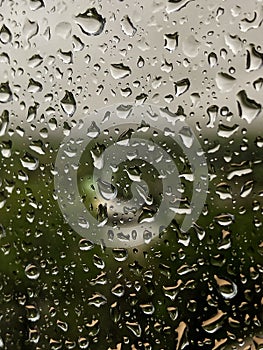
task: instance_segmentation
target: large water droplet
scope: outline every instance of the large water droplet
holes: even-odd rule
[[[249,98],[248,97],[245,90],[243,90],[239,92],[237,96],[238,98],[237,104],[238,104],[239,115],[241,118],[246,120],[249,124],[258,116],[262,109],[261,105],[255,101]]]
[[[12,99],[12,92],[11,90],[8,82],[5,82],[0,84],[0,103],[6,103],[11,101]]]
[[[104,28],[106,21],[97,11],[95,8],[90,8],[85,11],[85,12],[80,14],[76,16],[76,21],[80,28],[83,33],[87,35],[91,35],[95,36],[101,34]]]
[[[218,286],[219,291],[221,295],[222,295],[224,299],[231,299],[235,297],[237,293],[237,287],[235,283],[224,278],[220,278],[216,275],[214,275],[214,277]]]
[[[165,41],[164,47],[169,51],[171,52],[175,50],[178,46],[179,35],[178,32],[177,32],[170,34],[166,34],[164,35]]]
[[[11,42],[12,38],[12,35],[10,30],[5,25],[4,24],[0,30],[0,41],[2,44],[6,44],[10,42]]]
[[[121,21],[121,27],[123,32],[127,35],[132,37],[133,36],[134,36],[137,30],[131,21],[130,17],[127,14],[126,17],[125,15]]]
[[[178,81],[174,83],[175,89],[175,93],[177,97],[185,93],[190,87],[190,82],[188,78],[184,78],[184,79]]]
[[[127,320],[126,324],[127,328],[137,337],[140,337],[141,335],[141,327],[139,323],[137,322],[128,322]]]
[[[107,302],[107,298],[103,295],[99,293],[94,294],[92,297],[91,296],[88,300],[88,305],[93,305],[99,308],[100,307],[106,304]]]
[[[122,79],[130,75],[131,73],[131,69],[127,66],[126,66],[121,63],[117,63],[119,64],[111,64],[111,68],[110,68],[112,76],[115,79]]]
[[[117,188],[115,187],[110,183],[104,181],[100,179],[98,179],[97,182],[99,192],[104,199],[108,200],[112,200],[116,198],[117,194]]]
[[[39,24],[38,26],[37,22],[31,21],[28,19],[27,18],[23,27],[23,34],[24,34],[27,41],[28,42],[35,36],[36,36],[39,30]]]
[[[4,136],[6,133],[8,129],[9,123],[9,112],[6,110],[5,109],[0,117],[0,136]]]
[[[182,140],[184,145],[188,148],[191,148],[192,144],[193,146],[194,139],[194,135],[192,133],[190,128],[188,127],[184,127],[180,130],[179,134]]]
[[[228,92],[232,90],[235,84],[236,80],[235,78],[230,75],[226,73],[218,73],[215,80],[216,80],[217,85],[220,90],[224,92]]]
[[[38,266],[32,265],[34,264],[30,264],[26,266],[25,271],[26,276],[30,279],[35,280],[40,276],[40,273],[37,267]]]
[[[73,94],[72,93],[72,92],[66,90],[65,94],[61,101],[61,106],[63,110],[67,115],[72,116],[73,116],[76,110],[76,102]]]

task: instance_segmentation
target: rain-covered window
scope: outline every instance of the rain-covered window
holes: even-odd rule
[[[12,350],[69,349],[111,350],[184,350],[263,349],[263,205],[263,96],[263,0],[20,0],[0,0],[0,301],[0,349]]]

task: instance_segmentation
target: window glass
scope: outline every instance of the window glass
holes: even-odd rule
[[[108,0],[26,0],[20,1],[0,0],[0,301],[0,349],[89,349],[93,350],[154,349],[263,349],[263,249],[262,206],[263,186],[262,68],[263,64],[262,27],[263,4],[261,0],[198,0],[156,0],[148,1]]]

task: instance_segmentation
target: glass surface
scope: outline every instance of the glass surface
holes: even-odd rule
[[[158,349],[168,350],[225,349],[263,349],[263,235],[262,220],[263,174],[262,77],[263,55],[262,38],[263,0],[199,0],[108,1],[52,0],[0,0],[0,268],[0,349],[89,349],[93,350]]]

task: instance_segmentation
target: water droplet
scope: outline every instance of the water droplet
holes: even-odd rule
[[[79,243],[79,249],[83,251],[88,251],[93,249],[94,247],[94,243],[91,241],[87,239],[84,239],[84,238],[80,240]]]
[[[37,54],[33,55],[33,56],[29,58],[28,63],[29,67],[34,68],[35,68],[41,65],[43,61],[43,57],[38,54]]]
[[[214,333],[223,326],[224,321],[226,316],[226,312],[221,311],[223,310],[218,310],[218,311],[215,316],[214,316],[207,320],[202,322],[202,328],[208,333]]]
[[[256,50],[255,46],[253,45],[251,45],[247,51],[246,64],[246,69],[248,72],[255,71],[261,68],[263,64],[263,54]]]
[[[80,13],[80,14],[76,16],[76,22],[79,26],[82,32],[87,35],[91,35],[95,36],[101,34],[103,31],[106,21],[97,11],[95,8],[88,8],[84,13]]]
[[[168,51],[173,52],[178,46],[179,35],[178,32],[177,32],[170,34],[164,34],[165,42],[164,46]]]
[[[117,194],[117,188],[115,187],[110,183],[104,181],[100,179],[98,179],[97,182],[99,192],[102,197],[107,200],[112,200],[116,198]]]
[[[119,284],[118,284],[111,289],[112,294],[118,297],[122,297],[123,296],[125,291],[123,285]]]
[[[99,293],[95,293],[97,294],[93,294],[93,296],[88,299],[88,305],[93,305],[97,307],[98,308],[106,304],[107,302],[107,298],[103,295]]]
[[[43,87],[41,83],[37,81],[33,80],[35,79],[30,78],[29,83],[27,89],[28,92],[33,93],[39,92],[43,90]]]
[[[78,346],[79,344],[80,349],[88,349],[89,345],[89,340],[86,338],[82,336],[83,337],[79,337],[78,342]]]
[[[258,13],[258,11],[254,11],[253,16],[250,20],[250,18],[243,18],[239,23],[239,27],[242,32],[246,32],[252,29],[255,29],[260,27],[262,23],[262,17],[261,13]]]
[[[12,99],[12,92],[11,90],[8,82],[5,82],[0,84],[0,103],[6,103],[11,101]]]
[[[65,322],[58,320],[57,321],[57,325],[62,331],[67,332],[68,330],[68,324]]]
[[[189,90],[190,86],[190,82],[188,78],[184,78],[184,79],[178,81],[174,83],[175,89],[175,93],[177,97],[180,96]]]
[[[155,309],[154,305],[152,303],[148,303],[146,304],[141,304],[140,307],[145,315],[152,315],[154,313]]]
[[[207,108],[207,113],[209,117],[209,121],[207,125],[207,127],[209,127],[213,128],[217,119],[218,115],[218,110],[219,110],[218,106],[214,105],[211,106]]]
[[[224,92],[228,92],[232,90],[236,82],[236,79],[230,75],[226,73],[218,73],[215,80],[216,80],[216,83],[219,89]]]
[[[12,35],[10,30],[9,30],[4,24],[0,30],[0,41],[2,44],[6,44],[12,41]]]
[[[240,126],[237,124],[235,124],[231,126],[226,125],[222,123],[220,123],[218,127],[217,133],[219,137],[229,138],[238,130]]]
[[[72,92],[66,90],[65,94],[61,101],[61,106],[63,110],[67,115],[72,116],[73,116],[76,110],[76,102],[73,94],[72,93]]]
[[[110,67],[112,77],[115,79],[122,79],[128,77],[131,73],[131,69],[127,66],[121,63],[117,63],[119,64],[111,64],[111,69]]]
[[[0,137],[5,135],[8,129],[9,125],[9,112],[6,110],[4,110],[1,115],[0,118]]]
[[[112,319],[114,323],[116,323],[120,320],[121,316],[121,313],[119,304],[116,302],[112,304],[110,310],[111,319]]]
[[[233,214],[232,214],[226,213],[228,214],[221,214],[217,216],[214,218],[217,223],[221,226],[227,226],[231,225],[234,221],[235,218]]]
[[[32,122],[36,119],[37,115],[37,111],[39,107],[39,104],[37,103],[36,102],[34,106],[30,106],[28,110],[27,118],[27,122],[31,123]]]
[[[254,181],[252,180],[248,181],[242,186],[240,193],[240,196],[243,198],[245,198],[251,194],[254,184]]]
[[[237,101],[239,113],[239,116],[243,119],[244,119],[250,124],[260,113],[262,109],[262,106],[254,100],[250,99],[247,95],[244,89],[237,94],[238,99]]]
[[[225,37],[225,41],[226,45],[230,48],[234,55],[237,55],[242,49],[242,42],[240,38],[236,35],[226,35]]]
[[[137,30],[131,21],[130,17],[127,15],[123,17],[121,21],[121,27],[123,32],[127,35],[131,37],[132,37],[136,34]]]
[[[263,78],[259,78],[257,79],[253,82],[253,86],[256,91],[260,91],[262,89],[263,85]]]
[[[30,264],[26,266],[25,271],[26,276],[30,279],[34,280],[38,279],[38,278],[40,275],[40,273],[38,269],[35,265],[31,264]]]
[[[127,328],[137,337],[140,337],[142,332],[141,329],[141,327],[139,323],[137,322],[128,322],[127,320],[126,324]]]
[[[218,63],[218,59],[216,53],[213,52],[209,54],[208,57],[208,62],[211,68],[216,67]]]
[[[5,192],[3,191],[1,191],[0,194],[0,209],[2,209],[5,205],[7,200],[7,196]]]
[[[23,28],[23,33],[25,37],[27,42],[28,42],[35,36],[36,36],[39,30],[39,24],[38,26],[37,22],[31,21],[28,19],[26,19]]]
[[[140,56],[137,62],[137,67],[139,68],[143,68],[145,64],[145,62],[143,58],[143,57]]]
[[[125,261],[128,257],[128,251],[126,249],[122,248],[116,248],[112,250],[113,255],[115,260],[121,262]]]
[[[224,278],[220,278],[216,275],[214,275],[214,277],[218,286],[219,291],[221,295],[222,295],[224,299],[230,299],[234,298],[237,294],[237,287],[235,283]]]
[[[216,188],[216,192],[219,196],[221,200],[232,199],[231,188],[231,186],[226,183],[219,183]]]
[[[37,169],[39,165],[39,160],[35,157],[28,153],[26,153],[20,160],[23,167],[29,170],[33,171]]]
[[[39,310],[35,307],[37,306],[31,305],[26,305],[27,319],[32,322],[35,322],[39,320],[40,319],[40,315]]]
[[[99,128],[94,121],[93,121],[90,126],[87,130],[87,136],[91,138],[97,138],[100,134],[100,130]]]
[[[95,254],[93,257],[93,263],[96,267],[100,269],[104,269],[105,267],[105,263],[99,256]]]
[[[143,237],[145,244],[149,244],[151,241],[153,237],[153,235],[151,231],[147,230],[146,229],[143,233]]]

